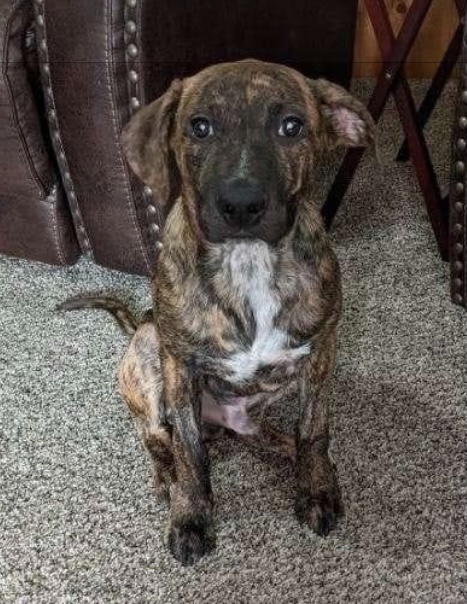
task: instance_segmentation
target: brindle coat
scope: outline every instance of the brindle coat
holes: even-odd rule
[[[202,393],[223,404],[247,406],[269,396],[280,397],[287,391],[296,392],[301,411],[296,432],[297,518],[322,536],[328,533],[342,508],[336,474],[328,456],[328,409],[319,391],[332,370],[336,351],[336,332],[341,306],[340,272],[312,195],[312,169],[316,155],[339,145],[362,146],[373,141],[374,125],[365,108],[345,90],[324,80],[310,81],[292,69],[251,60],[213,66],[186,80],[174,82],[166,94],[139,112],[124,130],[123,143],[129,164],[165,207],[167,215],[162,247],[153,278],[154,323],[145,324],[127,352],[119,373],[121,391],[140,421],[144,443],[152,454],[161,490],[168,489],[170,498],[169,546],[174,556],[184,564],[194,563],[213,546],[212,498],[207,451],[201,435]],[[267,203],[262,218],[238,234],[220,210],[219,200],[233,180],[256,184]],[[206,136],[198,138],[199,116]],[[295,129],[292,136],[284,136],[285,127]]]

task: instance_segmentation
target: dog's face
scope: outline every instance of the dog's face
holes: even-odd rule
[[[309,194],[315,156],[338,145],[361,146],[372,142],[374,126],[370,116],[361,104],[343,89],[323,80],[311,81],[288,67],[250,60],[213,66],[182,82],[176,80],[166,94],[139,112],[124,131],[124,147],[131,166],[144,182],[152,187],[157,200],[167,205],[181,193],[186,204],[196,233],[210,243],[218,243],[233,238],[258,238],[270,243],[278,242],[292,227],[300,200]]]

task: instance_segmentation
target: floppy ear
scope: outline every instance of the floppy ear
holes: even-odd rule
[[[314,96],[317,100],[324,132],[325,144],[329,150],[338,146],[353,147],[360,147],[372,145],[375,139],[375,122],[363,104],[343,88],[324,79],[307,80]]]
[[[170,199],[174,176],[174,160],[170,145],[170,138],[173,121],[184,84],[179,80],[174,80],[168,90],[156,100],[138,111],[125,127],[122,134],[123,149],[128,162],[135,173],[146,185],[150,186],[157,200],[163,205],[167,205]]]

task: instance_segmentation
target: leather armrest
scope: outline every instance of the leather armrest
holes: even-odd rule
[[[40,111],[40,90],[37,80],[37,62],[33,9],[30,1],[0,0],[0,41],[2,57],[2,68],[0,76],[0,131],[2,135],[0,145],[0,252],[12,255],[55,264],[71,264],[78,258],[79,250],[65,197],[48,137],[48,130]]]
[[[43,25],[39,31],[43,83],[52,138],[81,246],[95,261],[105,266],[136,273],[149,273],[151,264],[150,253],[152,241],[145,212],[145,200],[142,186],[131,173],[124,159],[120,141],[120,133],[130,114],[127,84],[127,68],[125,60],[124,25],[125,2],[121,0],[108,0],[104,2],[93,0],[43,0],[35,6]]]

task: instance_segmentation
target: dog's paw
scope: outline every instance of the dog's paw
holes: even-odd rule
[[[314,532],[320,536],[327,536],[336,523],[338,517],[344,513],[338,488],[334,488],[327,492],[313,493],[311,489],[300,489],[297,495],[295,507],[296,515],[300,523],[305,524]]]
[[[214,547],[214,538],[210,530],[209,523],[202,519],[197,520],[193,520],[179,524],[172,523],[169,529],[169,535],[168,540],[169,548],[172,554],[182,565],[186,566],[194,564],[205,555],[209,553]]]

